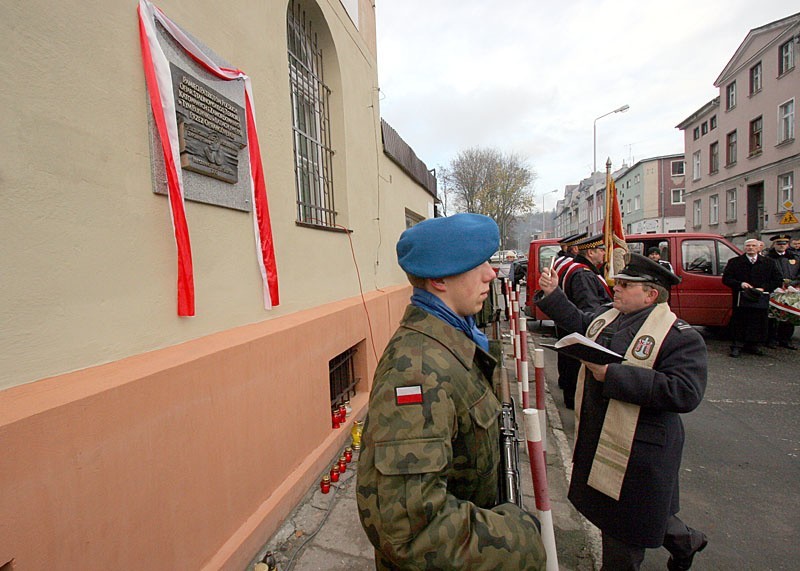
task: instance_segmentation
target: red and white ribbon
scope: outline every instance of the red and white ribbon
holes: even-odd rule
[[[178,316],[190,316],[195,315],[193,270],[191,248],[184,207],[184,194],[179,154],[178,130],[169,63],[159,43],[155,23],[156,19],[194,61],[208,72],[223,80],[243,80],[244,84],[249,161],[249,173],[258,264],[261,271],[265,309],[279,304],[277,272],[264,176],[255,120],[254,104],[250,78],[240,70],[219,66],[158,8],[147,0],[139,0],[138,10],[140,37],[144,68],[150,101],[162,145],[167,175],[169,202],[176,242],[178,258]]]

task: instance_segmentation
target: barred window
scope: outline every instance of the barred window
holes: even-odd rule
[[[323,59],[312,24],[298,3],[291,0],[287,10],[287,35],[289,72],[291,95],[296,188],[297,196],[297,222],[315,226],[334,227],[336,223],[336,213],[334,205],[330,124],[329,88],[325,85],[323,77]]]
[[[343,404],[356,394],[356,386],[358,382],[354,358],[357,353],[355,345],[329,361],[329,375],[331,407],[334,409]]]

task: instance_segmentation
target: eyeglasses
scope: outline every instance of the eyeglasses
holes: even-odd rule
[[[626,289],[633,286],[640,286],[651,285],[647,282],[636,282],[620,280],[616,280],[614,285],[619,285],[622,289]]]

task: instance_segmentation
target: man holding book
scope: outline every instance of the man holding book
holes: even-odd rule
[[[537,305],[565,331],[583,333],[590,339],[624,357],[620,363],[598,364],[584,361],[579,376],[576,397],[576,438],[569,498],[579,511],[603,532],[603,568],[609,570],[638,570],[643,561],[645,549],[663,546],[672,554],[667,565],[671,571],[690,569],[695,554],[706,546],[707,538],[704,534],[685,525],[676,515],[679,510],[678,482],[684,435],[680,414],[694,410],[701,402],[706,387],[707,355],[704,340],[691,326],[676,318],[666,302],[670,287],[681,279],[652,259],[632,253],[620,274],[615,275],[614,302],[591,311],[582,311],[569,301],[558,286],[558,277],[550,270],[543,271],[539,281],[541,289],[534,298]]]

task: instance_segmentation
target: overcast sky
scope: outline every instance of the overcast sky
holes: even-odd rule
[[[478,146],[522,154],[539,176],[534,188],[538,208],[543,193],[558,189],[545,197],[545,208],[552,209],[566,186],[590,175],[593,164],[593,123],[596,118],[627,103],[628,112],[612,114],[597,121],[597,168],[602,171],[609,156],[615,169],[649,157],[683,152],[683,137],[676,125],[719,94],[713,83],[750,30],[797,12],[790,0],[675,0],[667,3],[644,0],[503,0],[376,0],[381,114],[431,169],[448,165],[460,150]]]

